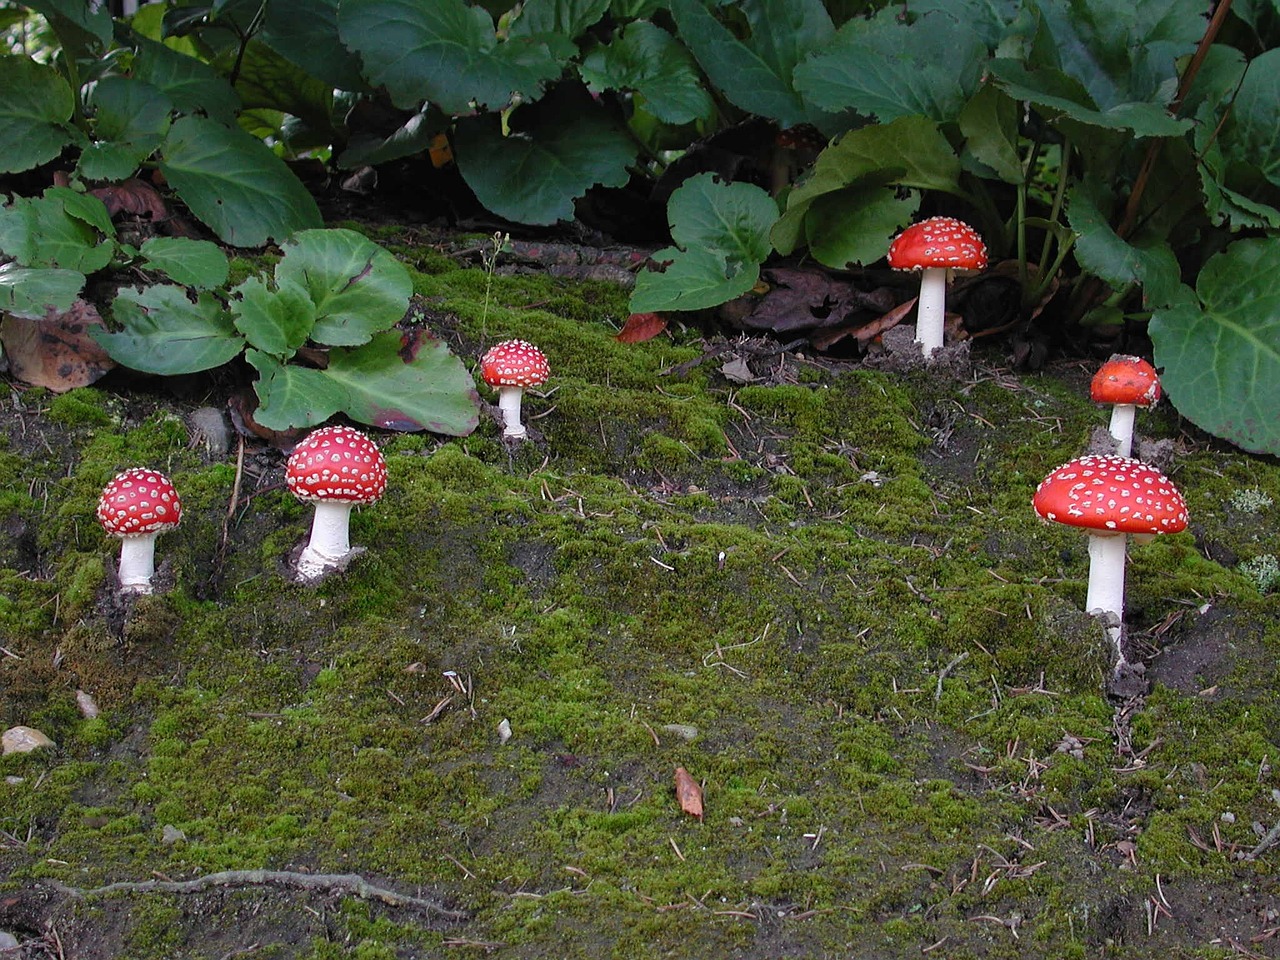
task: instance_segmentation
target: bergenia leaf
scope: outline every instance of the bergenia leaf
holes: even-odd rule
[[[1119,291],[1134,283],[1141,284],[1144,304],[1149,308],[1162,307],[1170,303],[1177,294],[1180,283],[1180,272],[1177,260],[1168,244],[1162,241],[1150,240],[1131,243],[1118,236],[1109,224],[1103,205],[1112,206],[1114,199],[1107,196],[1105,187],[1097,180],[1089,180],[1075,186],[1069,191],[1067,207],[1068,222],[1077,236],[1074,253],[1082,269],[1100,278]]]
[[[140,254],[148,268],[162,271],[177,283],[197,289],[211,289],[223,285],[227,280],[229,272],[229,263],[226,256],[218,246],[210,241],[173,237],[152,237],[144,241],[140,249]]]
[[[78,162],[78,168],[82,176],[91,180],[120,181],[132,176],[142,162],[159,147],[170,127],[173,104],[169,97],[150,84],[139,80],[121,77],[105,77],[95,85],[89,105],[94,115],[92,141],[83,151]]]
[[[763,189],[748,183],[726,183],[711,174],[701,174],[688,179],[671,196],[667,211],[675,246],[658,251],[652,258],[662,269],[639,273],[630,305],[632,312],[702,309],[724,303],[750,290],[758,280],[760,266],[772,251],[767,234],[777,215],[777,205]]]
[[[74,270],[21,267],[14,263],[0,265],[0,312],[31,319],[41,318],[50,310],[65,311],[74,303],[85,282],[84,275]]]
[[[231,318],[212,295],[202,292],[193,304],[183,286],[157,285],[141,290],[122,288],[112,305],[113,320],[123,329],[118,332],[92,331],[93,336],[115,361],[134,370],[161,375],[187,374],[215,368],[233,359],[244,347],[244,341],[231,322]]]
[[[329,345],[353,346],[367,342],[377,332],[388,329],[404,317],[413,288],[408,269],[385,249],[357,232],[344,229],[317,229],[298,232],[284,247],[284,256],[276,267],[275,278],[282,291],[291,286],[305,293],[314,305],[314,328],[310,335],[316,342]]]
[[[244,336],[251,347],[282,359],[290,358],[307,340],[315,323],[315,306],[304,289],[291,282],[284,282],[278,290],[272,290],[260,277],[250,277],[234,288],[230,308],[235,326]]]
[[[628,166],[635,160],[637,145],[606,109],[594,104],[584,91],[574,85],[562,85],[535,104],[523,106],[514,112],[507,135],[503,135],[500,118],[493,114],[459,121],[455,138],[457,161],[463,178],[488,210],[514,221],[529,224],[550,224],[574,217],[574,200],[596,184],[614,187],[624,186],[629,178]]]
[[[1280,455],[1280,420],[1275,415],[1280,406],[1280,237],[1239,240],[1208,260],[1197,279],[1195,292],[1183,285],[1175,303],[1154,313],[1149,324],[1156,365],[1163,369],[1162,384],[1180,413],[1205,430],[1250,452]]]
[[[795,88],[814,104],[834,114],[847,109],[888,122],[902,116],[921,115],[942,122],[954,120],[967,100],[978,90],[988,52],[984,41],[964,22],[944,13],[932,13],[909,24],[900,21],[898,8],[890,6],[870,19],[854,18],[843,26],[832,42],[794,69]]]
[[[581,62],[580,75],[593,90],[618,90],[633,91],[641,95],[646,109],[664,123],[681,124],[712,116],[715,104],[702,83],[696,63],[689,51],[667,32],[654,24],[642,21],[628,24],[620,36],[610,44],[595,49]]]
[[[68,84],[54,69],[22,56],[0,56],[0,145],[0,173],[22,172],[55,158],[73,138],[66,125],[74,112],[74,97]]]
[[[86,274],[102,269],[110,260],[114,246],[91,224],[93,204],[104,217],[105,209],[100,200],[76,193],[68,188],[48,188],[45,196],[37,198],[15,198],[8,206],[0,207],[0,251],[14,258],[24,266],[67,269]]]

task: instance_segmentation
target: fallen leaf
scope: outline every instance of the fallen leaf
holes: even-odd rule
[[[721,366],[721,373],[728,379],[738,383],[746,384],[758,379],[745,359],[739,356]]]
[[[28,319],[6,316],[0,326],[0,338],[13,376],[27,383],[59,393],[94,383],[117,365],[88,333],[91,328],[105,326],[96,308],[87,301],[78,298],[66,312],[49,311],[42,319]]]
[[[154,222],[164,220],[167,214],[167,209],[161,196],[153,186],[135,178],[88,191],[103,201],[112,217],[121,212],[140,217],[145,215]]]
[[[688,815],[703,819],[703,794],[699,785],[683,766],[678,766],[675,771],[675,792],[682,811]]]
[[[624,343],[635,343],[649,340],[664,332],[667,326],[667,319],[659,314],[651,313],[633,313],[627,319],[621,331],[616,335],[615,339]]]

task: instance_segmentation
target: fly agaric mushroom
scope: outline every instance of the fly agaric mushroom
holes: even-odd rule
[[[181,517],[181,502],[170,480],[158,471],[142,468],[132,468],[119,474],[105,486],[99,500],[96,515],[105,532],[122,540],[118,577],[121,593],[151,594],[153,589],[151,581],[154,574],[154,548],[157,535],[178,527]]]
[[[1153,407],[1161,397],[1161,386],[1155,368],[1142,358],[1126,355],[1113,355],[1096,373],[1091,383],[1091,397],[1095,402],[1114,404],[1108,431],[1116,442],[1117,454],[1126,457],[1131,453],[1136,407]]]
[[[384,459],[375,444],[361,432],[346,426],[330,426],[312,432],[295,448],[286,464],[286,485],[297,499],[314,504],[315,510],[309,542],[300,555],[296,567],[297,579],[302,582],[314,581],[328,571],[341,567],[353,552],[349,540],[349,520],[351,508],[358,504],[370,504],[379,500],[385,491],[387,472]]]
[[[891,243],[887,258],[890,267],[897,270],[922,272],[917,309],[916,341],[920,343],[926,361],[943,343],[946,287],[955,272],[983,270],[987,264],[987,251],[982,238],[968,225],[952,217],[935,216],[921,221],[905,229]]]
[[[481,374],[486,384],[497,389],[499,394],[499,407],[502,412],[505,426],[504,437],[524,438],[528,431],[520,420],[523,388],[544,384],[549,376],[549,366],[543,352],[527,341],[517,339],[496,344],[485,353],[481,361]]]
[[[1033,499],[1033,508],[1044,519],[1085,529],[1089,534],[1090,567],[1085,609],[1089,614],[1108,616],[1107,630],[1119,653],[1118,666],[1125,662],[1120,643],[1124,601],[1126,534],[1134,534],[1140,539],[1186,529],[1188,519],[1185,501],[1174,485],[1160,471],[1136,459],[1107,455],[1084,455],[1057,468],[1038,486]]]

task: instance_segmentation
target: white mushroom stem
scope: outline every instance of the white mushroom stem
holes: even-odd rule
[[[1130,457],[1136,412],[1136,404],[1116,404],[1113,408],[1109,428],[1109,432],[1116,442],[1118,456]]]
[[[297,576],[303,580],[311,580],[340,563],[351,551],[349,537],[349,520],[352,504],[337,502],[316,502],[310,540],[307,546],[300,555],[297,564]]]
[[[942,347],[945,316],[945,303],[948,269],[939,267],[927,267],[922,270],[921,286],[917,306],[916,342],[920,343],[923,356],[928,360],[934,351]]]
[[[121,593],[151,594],[153,590],[151,581],[154,574],[154,550],[157,533],[121,537],[122,542],[118,575]]]
[[[518,386],[503,386],[498,389],[499,398],[498,405],[502,412],[505,426],[504,436],[509,437],[520,438],[527,435],[527,430],[521,421],[521,412],[523,388]]]
[[[1107,631],[1117,649],[1117,667],[1126,662],[1120,645],[1124,603],[1126,552],[1126,538],[1123,534],[1091,533],[1089,537],[1090,567],[1085,609],[1090,615],[1105,615],[1108,620]]]

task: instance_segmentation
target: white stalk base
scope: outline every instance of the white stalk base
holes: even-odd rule
[[[349,517],[352,504],[317,502],[315,508],[310,541],[298,558],[296,570],[298,579],[302,581],[314,580],[324,573],[341,565],[342,561],[351,553],[349,538]]]
[[[1109,432],[1115,440],[1118,455],[1124,457],[1131,457],[1132,442],[1136,412],[1136,406],[1132,404],[1118,404],[1113,407],[1109,428]]]
[[[1126,536],[1118,534],[1089,534],[1090,571],[1085,606],[1086,613],[1104,618],[1108,634],[1116,650],[1117,658],[1116,669],[1127,662],[1121,647],[1121,625],[1123,621],[1126,553]]]
[[[947,272],[946,268],[925,268],[922,273],[921,286],[917,306],[916,342],[920,343],[923,356],[927,361],[934,351],[942,347],[944,330]]]
[[[154,573],[154,551],[156,534],[122,537],[118,578],[121,592],[147,595],[153,593],[152,580]]]
[[[521,412],[523,388],[515,386],[504,386],[499,388],[499,400],[498,405],[502,413],[505,427],[504,432],[504,437],[521,438],[527,436],[527,430],[521,421]]]

